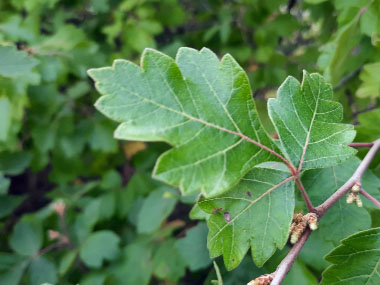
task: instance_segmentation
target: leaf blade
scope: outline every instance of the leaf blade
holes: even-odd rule
[[[355,154],[355,150],[347,146],[353,140],[355,133],[352,125],[338,123],[343,117],[342,107],[338,102],[332,101],[333,97],[331,85],[327,83],[323,77],[316,73],[310,74],[304,71],[302,85],[294,77],[288,77],[283,84],[279,87],[277,98],[268,100],[268,107],[269,115],[279,136],[281,144],[281,148],[287,157],[299,170],[305,169],[325,167],[337,164],[345,160]]]
[[[207,222],[209,228],[208,245],[211,257],[215,257],[223,254],[224,261],[227,269],[231,270],[239,264],[251,246],[253,259],[258,266],[262,266],[273,254],[277,248],[282,248],[287,242],[289,228],[292,218],[294,206],[294,183],[289,173],[274,169],[256,167],[249,172],[242,180],[239,184],[226,193],[226,197],[222,195],[217,197],[204,200],[199,202],[200,207],[206,212],[211,214]],[[263,216],[267,219],[254,218]]]
[[[97,109],[112,119],[122,123],[115,132],[115,136],[120,139],[158,141],[165,141],[175,147],[160,156],[154,171],[154,177],[172,185],[179,186],[184,193],[189,194],[201,190],[207,196],[212,196],[227,190],[255,165],[270,158],[275,159],[270,153],[262,150],[259,146],[247,141],[249,139],[269,147],[276,148],[261,126],[252,98],[248,80],[243,70],[230,55],[226,55],[221,61],[208,49],[196,50],[183,48],[178,51],[176,60],[152,49],[145,49],[141,61],[141,68],[125,60],[116,60],[111,68],[89,69],[89,75],[95,80],[98,91],[104,95],[96,103]]]

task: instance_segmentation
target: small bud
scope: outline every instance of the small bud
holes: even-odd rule
[[[309,228],[313,231],[317,229],[318,227],[317,222],[318,224],[318,218],[316,214],[314,213],[309,213],[305,215],[305,217],[309,226]]]
[[[55,203],[54,202],[53,208],[56,213],[61,216],[63,216],[64,215],[66,206],[65,205],[63,201],[59,201]]]
[[[307,225],[306,222],[302,221],[303,222],[298,223],[293,230],[291,234],[290,241],[293,245],[294,244],[297,242],[304,231]]]
[[[297,224],[303,221],[303,214],[301,213],[294,213],[293,218],[293,222]]]
[[[272,274],[265,274],[260,276],[253,280],[246,284],[249,285],[270,285],[274,278],[274,273],[270,273]]]
[[[52,230],[48,230],[48,236],[50,240],[55,240],[59,238],[60,238],[60,233],[58,231]]]
[[[351,192],[350,192],[347,197],[346,199],[346,203],[349,204],[353,203],[356,199],[356,197],[355,193]]]
[[[360,182],[356,182],[352,187],[351,189],[353,193],[358,193],[360,190],[361,186]]]
[[[358,194],[355,200],[357,207],[362,208],[363,206],[362,200],[361,199],[359,195]]]

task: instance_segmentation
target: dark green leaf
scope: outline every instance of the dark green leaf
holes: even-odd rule
[[[176,246],[179,252],[183,259],[189,267],[191,271],[196,271],[206,267],[210,265],[211,261],[207,247],[207,235],[208,231],[207,227],[205,223],[201,222],[196,226],[186,231],[186,237],[180,239],[176,241]]]
[[[353,284],[357,285],[364,284],[380,284],[380,273],[379,269],[380,259],[380,228],[375,228],[365,231],[359,232],[343,240],[341,245],[336,248],[326,256],[326,260],[334,264],[323,273],[322,284]]]

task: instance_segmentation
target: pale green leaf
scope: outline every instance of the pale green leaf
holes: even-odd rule
[[[253,259],[258,266],[262,266],[274,253],[277,248],[281,248],[287,243],[289,227],[292,219],[294,204],[294,184],[292,180],[285,181],[290,177],[289,173],[274,169],[255,167],[241,181],[239,184],[223,195],[213,198],[203,200],[199,202],[200,207],[205,211],[212,214],[208,220],[209,233],[208,238],[208,246],[211,257],[216,257],[223,254],[224,262],[228,270],[237,267],[251,246]]]
[[[361,98],[365,98],[369,97],[372,98],[379,97],[380,95],[380,76],[379,78],[380,70],[380,62],[375,62],[377,63],[373,63],[364,65],[363,69],[360,74],[360,79],[362,83],[359,87],[356,92],[356,95]]]
[[[25,76],[30,76],[31,69],[38,64],[38,60],[34,59],[35,58],[29,56],[26,52],[22,51],[18,51],[15,47],[11,46],[0,46],[0,75],[5,77],[14,78]]]
[[[339,81],[343,75],[347,72],[347,62],[349,58],[351,52],[358,43],[360,39],[359,31],[358,22],[360,15],[357,15],[354,19],[342,27],[338,29],[337,33],[333,39],[321,48],[321,54],[318,60],[318,64],[321,69],[324,70],[324,75],[334,86],[339,83]]]
[[[352,125],[338,123],[342,120],[343,112],[341,104],[332,100],[333,96],[331,85],[327,83],[321,75],[317,74],[310,74],[304,71],[302,85],[294,77],[288,77],[278,90],[277,98],[269,99],[268,104],[269,115],[279,136],[281,144],[281,148],[288,159],[299,169],[305,169],[325,167],[337,164],[347,159],[356,153],[356,150],[347,146],[354,138],[355,132]]]
[[[93,268],[98,268],[102,266],[103,260],[114,260],[118,256],[119,250],[118,246],[120,239],[116,234],[111,231],[105,230],[92,233],[86,240],[80,249],[80,256],[86,265]]]
[[[375,140],[379,138],[380,130],[380,108],[377,108],[377,109],[361,114],[358,116],[359,126],[356,127],[357,133],[357,135],[356,140],[360,142],[370,142]]]
[[[324,272],[321,284],[324,285],[331,284],[352,285],[369,284],[373,285],[380,284],[380,228],[375,228],[365,231],[359,232],[343,240],[341,245],[336,248],[326,256],[326,260],[333,264]]]
[[[144,201],[141,209],[138,215],[137,229],[138,233],[150,233],[158,229],[161,225],[164,219],[168,217],[174,208],[177,201],[176,195],[172,188],[164,186],[152,192]]]
[[[219,61],[215,54],[205,48],[200,51],[187,48],[180,48],[175,61],[170,57],[151,49],[146,49],[141,60],[141,68],[128,61],[117,59],[112,67],[89,70],[89,74],[96,82],[96,87],[103,96],[96,102],[96,107],[107,116],[121,123],[114,135],[119,139],[153,141],[166,141],[174,147],[159,158],[154,171],[155,178],[180,187],[186,195],[201,190],[207,196],[215,195],[228,189],[232,186],[255,165],[270,158],[270,154],[246,139],[251,139],[270,147],[274,147],[261,125],[255,109],[247,76],[243,70],[229,54]]]

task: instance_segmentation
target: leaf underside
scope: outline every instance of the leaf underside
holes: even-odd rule
[[[223,254],[224,261],[227,269],[230,270],[237,267],[251,246],[253,259],[258,266],[262,266],[273,254],[277,248],[282,248],[287,242],[289,228],[292,218],[294,207],[294,185],[293,180],[285,182],[283,181],[291,176],[288,172],[270,168],[255,167],[243,178],[239,184],[224,194],[215,198],[206,199],[199,202],[199,206],[206,212],[211,214],[207,222],[209,227],[208,244],[211,257],[216,257]]]
[[[123,60],[116,60],[112,67],[108,67],[89,70],[89,75],[95,80],[98,91],[104,95],[97,101],[96,106],[103,114],[121,123],[115,132],[115,137],[128,140],[157,141],[166,141],[174,147],[162,155],[157,162],[154,172],[154,177],[172,185],[179,186],[185,195],[201,190],[205,196],[213,196],[221,193],[232,187],[256,164],[269,160],[275,160],[273,155],[247,140],[247,137],[273,149],[274,145],[262,127],[258,117],[252,97],[248,79],[244,71],[228,53],[220,61],[214,53],[204,47],[201,51],[188,48],[180,48],[175,60],[155,50],[146,49],[141,59],[141,68],[131,62]]]
[[[294,77],[288,77],[280,87],[278,91],[276,100],[273,98],[268,100],[268,109],[270,117],[280,138],[281,148],[287,158],[299,169],[321,168],[335,165],[345,160],[354,155],[357,151],[347,145],[353,140],[355,133],[353,125],[339,123],[343,117],[343,110],[341,104],[332,100],[333,96],[332,88],[320,74],[310,74],[304,71],[302,85]]]
[[[380,284],[380,228],[376,228],[360,232],[359,232],[343,240],[341,245],[336,248],[326,256],[326,260],[334,264],[324,271],[321,284],[347,284],[358,285],[362,284],[373,285]]]

